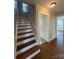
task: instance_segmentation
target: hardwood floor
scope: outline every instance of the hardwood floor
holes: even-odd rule
[[[48,43],[46,43],[39,47],[41,47],[41,53],[37,56],[32,59],[64,59],[64,47],[60,49],[60,48],[57,47],[57,39],[54,39],[54,40]]]

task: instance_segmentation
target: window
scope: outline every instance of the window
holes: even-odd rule
[[[57,29],[59,30],[63,30],[63,17],[57,17]]]
[[[18,6],[17,0],[14,0],[14,14],[17,15],[18,15],[18,7],[17,4]]]
[[[25,13],[27,12],[27,4],[26,3],[22,3],[22,12]]]
[[[14,8],[17,9],[17,2],[18,1],[14,0]]]

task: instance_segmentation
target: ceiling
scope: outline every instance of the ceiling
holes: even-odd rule
[[[64,0],[26,0],[28,3],[33,4],[38,4],[45,7],[50,9],[52,13],[53,12],[57,12],[55,13],[59,12],[63,12],[64,10]],[[50,8],[50,5],[49,7],[50,3],[53,3],[51,2],[56,2],[56,6],[54,8]]]

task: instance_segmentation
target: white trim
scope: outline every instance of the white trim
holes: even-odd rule
[[[28,23],[26,24],[17,24],[20,25],[32,25]]]
[[[49,39],[41,35],[39,36],[45,40],[45,41],[49,41],[46,39]]]
[[[28,46],[16,52],[16,55],[18,55],[32,48],[38,44],[36,43],[33,44]],[[29,50],[29,52],[30,52],[30,51]]]
[[[31,41],[36,39],[34,38],[36,37],[31,37],[33,38],[26,39],[15,44],[18,46]]]
[[[25,23],[30,23],[30,22],[18,21],[18,23],[24,24]]]
[[[41,45],[47,42],[47,41],[43,42],[38,43]]]
[[[17,33],[21,33],[33,31],[33,29],[29,29],[25,30],[17,31]]]
[[[29,34],[25,34],[17,36],[17,39],[30,36],[35,34],[33,33],[27,33]]]
[[[27,59],[31,59],[39,53],[40,53],[41,50],[40,49],[38,50],[26,58]]]

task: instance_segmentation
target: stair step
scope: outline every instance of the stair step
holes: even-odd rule
[[[32,25],[18,25],[18,27],[25,27],[30,26]]]
[[[18,22],[23,21],[21,22],[26,21],[28,21],[23,19],[22,20],[18,20]]]
[[[23,40],[29,39],[34,37],[34,35],[30,35],[30,36],[17,39],[17,42],[19,42]]]
[[[28,46],[16,52],[17,57],[19,55],[23,55],[25,54],[23,53],[27,51],[29,52],[25,55],[31,52],[31,50],[29,49],[33,48],[35,48],[36,45],[37,47],[37,43],[35,43],[33,44]],[[28,50],[30,50],[30,51],[28,51]],[[36,50],[37,50],[37,49],[36,48]],[[21,57],[22,57],[23,56],[21,56]]]
[[[21,45],[17,46],[17,51],[18,51],[30,45],[31,45],[37,41],[35,40],[33,40],[31,41]]]
[[[40,52],[41,50],[40,49],[38,50],[26,58],[24,59],[31,59],[36,57],[34,56],[37,56]]]
[[[17,31],[17,34],[27,32],[33,31],[33,29],[29,29],[27,30]]]
[[[31,22],[18,22],[18,24],[29,24]]]
[[[25,21],[26,24],[21,23],[23,24],[16,24],[19,25],[28,25],[32,23],[26,22]]]
[[[33,40],[35,40],[35,37],[34,37],[27,39],[16,43],[17,46],[24,44]]]
[[[21,28],[23,29],[18,29],[18,31],[24,30],[28,30],[33,28]]]
[[[36,55],[29,59],[45,59],[43,58],[42,57],[42,53],[40,48],[38,51],[38,54]],[[30,56],[29,55],[29,57],[30,57]],[[27,58],[28,58],[28,57],[27,56]]]
[[[40,53],[40,50],[38,46],[36,46],[30,49],[31,50],[26,51],[23,53],[17,56],[17,59],[31,59],[39,53]]]
[[[28,26],[26,27],[19,27],[16,29],[23,29],[28,28],[32,28],[32,26]]]
[[[18,23],[31,23],[28,21],[18,21]]]
[[[17,36],[17,40],[18,39],[25,37],[29,37],[28,36],[34,35],[34,33],[27,33],[29,34],[25,34]]]
[[[18,27],[22,27],[31,26],[31,24],[23,24],[25,25],[19,24]]]
[[[31,33],[33,33],[33,31],[29,31],[29,32],[18,33],[17,35],[21,35]]]
[[[26,21],[24,20],[18,20],[18,22],[21,21]]]
[[[32,25],[30,24],[18,24],[18,26],[20,25],[24,26],[22,25]]]

